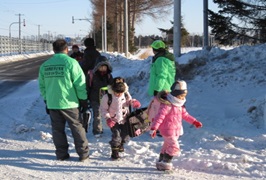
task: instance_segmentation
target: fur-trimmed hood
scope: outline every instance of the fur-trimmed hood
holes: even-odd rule
[[[110,85],[107,86],[108,89],[108,93],[112,95],[114,95],[114,91],[112,90],[112,86]],[[125,93],[128,93],[129,89],[128,85],[124,82],[125,88]]]
[[[156,98],[157,98],[159,102],[164,104],[171,105],[171,103],[167,98],[167,94],[168,96],[169,92],[164,90],[162,91],[161,91],[157,94]]]
[[[108,85],[108,93],[111,94],[112,98],[111,102],[112,103],[108,104],[109,100],[109,96],[106,94],[102,97],[100,105],[100,111],[103,118],[106,119],[113,118],[111,119],[119,124],[124,124],[126,120],[127,115],[130,113],[129,107],[131,104],[132,97],[128,91],[128,87],[126,83],[124,83],[126,87],[126,91],[123,93],[126,93],[118,97],[114,95],[114,91],[112,89],[111,85]]]

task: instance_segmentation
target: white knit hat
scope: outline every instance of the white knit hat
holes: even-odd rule
[[[187,89],[187,85],[185,81],[181,80],[177,80],[179,81],[174,82],[172,86],[171,87],[171,94],[174,96],[176,96],[186,93]]]

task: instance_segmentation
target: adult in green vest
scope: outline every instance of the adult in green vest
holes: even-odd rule
[[[39,72],[39,88],[42,96],[46,104],[47,111],[50,115],[51,120],[53,141],[56,149],[55,153],[58,160],[65,160],[69,158],[68,147],[69,147],[65,130],[66,121],[70,127],[73,137],[76,151],[79,156],[79,160],[83,162],[88,158],[89,149],[88,146],[88,141],[86,137],[86,133],[79,118],[80,108],[80,104],[84,111],[88,107],[87,100],[86,82],[84,74],[78,62],[74,59],[68,56],[68,49],[67,42],[62,39],[58,39],[53,44],[53,50],[55,54],[41,65]]]
[[[166,46],[164,42],[161,40],[156,40],[151,44],[152,50],[153,48],[154,58],[153,56],[150,72],[149,85],[148,94],[151,96],[156,96],[158,92],[162,91],[163,90],[169,91],[171,90],[171,86],[175,81],[175,77],[176,71],[174,55],[166,50]]]

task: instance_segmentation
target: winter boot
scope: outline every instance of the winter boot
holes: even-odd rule
[[[158,162],[161,162],[163,160],[164,154],[162,153],[160,153]]]
[[[119,147],[119,152],[124,152],[124,143],[122,143]]]
[[[164,155],[163,153],[163,160],[161,162],[157,162],[156,164],[156,168],[161,171],[170,170],[171,170],[173,166],[172,161],[173,156],[168,155],[170,154],[165,153]]]
[[[116,160],[120,158],[119,153],[119,147],[112,147],[112,151],[111,158],[114,160]]]

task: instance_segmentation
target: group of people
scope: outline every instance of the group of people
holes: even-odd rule
[[[53,141],[56,149],[55,153],[58,160],[65,160],[69,158],[67,138],[65,132],[65,125],[67,121],[73,135],[76,152],[79,156],[79,160],[83,162],[89,158],[89,149],[85,131],[81,122],[80,113],[85,111],[88,107],[88,100],[93,110],[93,124],[92,131],[96,138],[101,137],[103,130],[102,119],[105,119],[107,125],[110,129],[112,133],[112,137],[109,143],[111,147],[111,159],[120,159],[119,152],[124,152],[124,144],[129,141],[129,136],[125,124],[126,118],[130,111],[130,106],[134,108],[140,108],[141,104],[138,100],[132,98],[129,92],[129,88],[123,77],[112,77],[112,67],[107,58],[99,53],[96,49],[92,38],[87,38],[84,42],[86,48],[82,56],[79,52],[78,47],[74,47],[73,53],[72,57],[68,56],[68,50],[67,41],[60,39],[56,40],[53,44],[54,55],[42,64],[39,71],[39,85],[40,91],[46,105],[47,113],[49,113],[51,121]],[[159,159],[156,163],[157,170],[168,170],[172,168],[171,158],[180,154],[180,148],[178,142],[178,138],[182,133],[182,118],[198,128],[203,125],[188,113],[184,105],[186,101],[187,89],[187,85],[185,81],[181,80],[175,81],[176,71],[175,60],[172,53],[168,52],[165,43],[160,40],[156,40],[151,45],[154,55],[151,65],[148,94],[153,97],[157,106],[155,109],[148,109],[149,119],[151,121],[150,134],[153,139],[156,135],[158,130],[165,141],[159,155]],[[107,92],[101,98],[102,87],[106,87]]]

